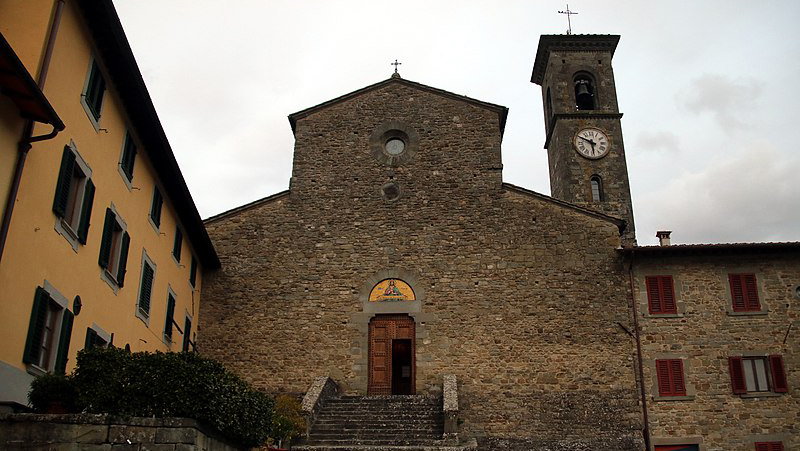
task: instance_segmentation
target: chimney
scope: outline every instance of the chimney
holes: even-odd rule
[[[667,246],[671,245],[670,238],[671,231],[657,231],[656,233],[656,237],[658,237],[660,246]]]

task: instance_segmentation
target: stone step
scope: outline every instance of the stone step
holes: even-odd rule
[[[475,439],[472,439],[463,443],[453,444],[440,441],[425,445],[366,445],[362,444],[340,445],[296,445],[292,447],[292,451],[473,451],[477,450],[477,443]]]
[[[423,422],[416,422],[410,423],[403,421],[392,420],[388,421],[380,421],[358,422],[350,420],[343,420],[341,421],[335,421],[315,422],[313,426],[313,430],[348,429],[358,430],[369,429],[396,429],[400,430],[417,429],[441,429],[441,423],[429,421]]]

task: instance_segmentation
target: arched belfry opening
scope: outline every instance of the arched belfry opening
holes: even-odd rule
[[[546,91],[545,115],[545,122],[546,130],[549,131],[551,126],[552,118],[553,114],[552,101],[551,90],[549,86]]]
[[[580,72],[575,75],[573,79],[575,98],[575,102],[577,110],[592,110],[596,109],[596,85],[594,79],[590,74],[584,72]]]

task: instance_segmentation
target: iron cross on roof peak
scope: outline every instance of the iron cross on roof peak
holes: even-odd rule
[[[392,76],[398,76],[399,78],[398,67],[398,66],[402,64],[403,63],[398,62],[397,58],[396,60],[392,63],[389,64],[395,66],[394,69],[394,75]]]
[[[570,10],[568,4],[566,4],[566,10],[564,11],[558,11],[558,13],[562,14],[566,14],[568,19],[568,29],[567,34],[570,35],[572,34],[571,29],[571,23],[570,16],[572,15],[576,15],[579,13]]]

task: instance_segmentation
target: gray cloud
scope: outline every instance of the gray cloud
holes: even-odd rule
[[[676,133],[660,130],[658,131],[644,131],[637,135],[634,142],[637,152],[663,152],[676,153],[680,151],[679,141]]]
[[[656,230],[673,230],[673,240],[678,243],[701,243],[747,241],[783,241],[796,239],[797,227],[800,222],[800,185],[796,181],[796,174],[800,173],[800,157],[788,159],[764,144],[751,146],[731,159],[713,162],[702,172],[687,173],[677,178],[661,189],[644,195],[640,199],[642,204],[653,210],[642,223],[637,224],[641,243],[654,242],[650,235]]]
[[[710,113],[721,127],[728,132],[739,128],[748,128],[750,124],[748,118],[752,117],[758,105],[758,101],[762,91],[762,83],[754,79],[733,80],[728,77],[717,74],[707,74],[693,80],[690,85],[679,93],[679,103],[689,111],[697,114]]]

